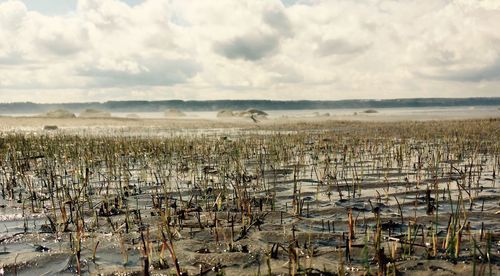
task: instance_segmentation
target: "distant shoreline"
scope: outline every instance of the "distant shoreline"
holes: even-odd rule
[[[368,100],[309,101],[308,100],[290,101],[258,100],[219,100],[197,101],[170,100],[164,101],[116,101],[76,103],[38,103],[28,102],[0,103],[0,114],[19,114],[28,113],[32,114],[41,113],[57,109],[64,109],[74,112],[80,112],[86,109],[97,109],[109,112],[161,112],[173,108],[184,111],[208,111],[231,110],[244,110],[250,108],[255,108],[263,110],[309,110],[332,109],[371,109],[394,108],[416,108],[439,107],[469,107],[492,106],[500,106],[500,97],[479,98],[424,98],[402,99]]]

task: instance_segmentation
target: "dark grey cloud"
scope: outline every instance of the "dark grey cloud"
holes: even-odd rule
[[[316,52],[319,56],[342,55],[348,55],[357,54],[363,52],[367,50],[371,47],[371,44],[360,44],[362,43],[357,44],[341,39],[330,39],[332,40],[327,40],[320,43],[317,48]]]
[[[53,55],[60,56],[67,56],[75,54],[83,50],[87,47],[87,36],[80,36],[80,40],[76,40],[72,38],[65,37],[63,34],[59,33],[60,34],[55,34],[49,39],[38,39],[36,43],[37,43],[38,47],[42,48],[46,52]]]
[[[182,59],[140,59],[138,62],[141,68],[138,72],[131,72],[122,70],[102,69],[95,67],[89,67],[79,70],[79,75],[92,78],[92,82],[89,86],[102,87],[113,87],[142,86],[169,86],[181,83],[184,83],[201,71],[201,66],[192,60]]]
[[[263,21],[276,31],[281,35],[288,37],[293,35],[293,30],[292,25],[290,21],[284,12],[280,10],[269,10],[271,11],[266,11],[263,15]]]
[[[277,51],[280,45],[282,38],[293,36],[293,30],[291,22],[283,11],[279,10],[268,10],[263,13],[262,18],[263,22],[269,26],[272,30],[270,33],[254,32],[239,36],[224,42],[219,42],[214,45],[215,52],[230,59],[242,59],[252,61],[256,61],[271,55]]]
[[[215,52],[230,59],[241,59],[253,61],[259,60],[270,55],[278,49],[279,47],[280,40],[278,36],[274,34],[264,34],[259,32],[257,33],[251,33],[228,40],[230,41],[216,43],[214,47]]]
[[[30,61],[26,60],[24,56],[20,51],[14,50],[15,51],[10,51],[3,55],[0,55],[0,66],[13,66],[17,65],[30,63]]]
[[[414,72],[415,75],[425,78],[447,81],[470,82],[493,81],[500,81],[500,59],[495,62],[489,65],[483,67],[471,69],[453,70],[448,69],[444,68],[440,70],[436,73]]]

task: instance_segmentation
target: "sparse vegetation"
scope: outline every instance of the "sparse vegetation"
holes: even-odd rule
[[[228,275],[256,273],[301,275],[369,274],[396,275],[402,272],[421,271],[469,272],[475,275],[490,275],[499,269],[498,249],[500,225],[498,221],[499,195],[496,181],[500,163],[500,119],[459,121],[379,123],[326,122],[264,126],[256,130],[208,134],[157,136],[98,135],[74,135],[65,131],[39,133],[5,132],[0,135],[0,246],[0,261],[7,273],[36,272],[36,265],[48,266],[53,273],[100,274],[131,273],[148,275],[157,273],[181,275],[205,275],[209,272]]]

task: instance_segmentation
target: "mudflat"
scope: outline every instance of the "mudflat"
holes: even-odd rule
[[[156,119],[0,118],[2,129],[0,140],[0,263],[5,272],[23,275],[61,274],[112,275],[118,274],[239,275],[284,275],[392,274],[407,275],[493,274],[499,271],[500,234],[498,172],[500,168],[500,118],[458,120],[390,121],[379,120],[353,121],[326,118],[287,118],[262,120],[257,123],[251,120]]]

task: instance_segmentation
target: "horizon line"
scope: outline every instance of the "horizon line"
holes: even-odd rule
[[[500,98],[500,96],[493,96],[491,97],[428,97],[406,98],[387,98],[381,99],[369,98],[349,99],[327,100],[311,100],[297,99],[293,100],[263,99],[226,99],[204,100],[171,99],[159,100],[139,100],[135,99],[125,100],[112,100],[98,101],[76,102],[42,102],[26,101],[4,102],[0,102],[0,104],[27,104],[27,103],[43,105],[50,105],[73,104],[84,104],[95,103],[102,104],[112,102],[169,102],[173,101],[184,102],[205,102],[228,101],[238,102],[253,101],[282,102],[331,102],[354,101],[382,101],[405,100],[428,100],[433,99],[437,100],[442,99],[496,99]]]

